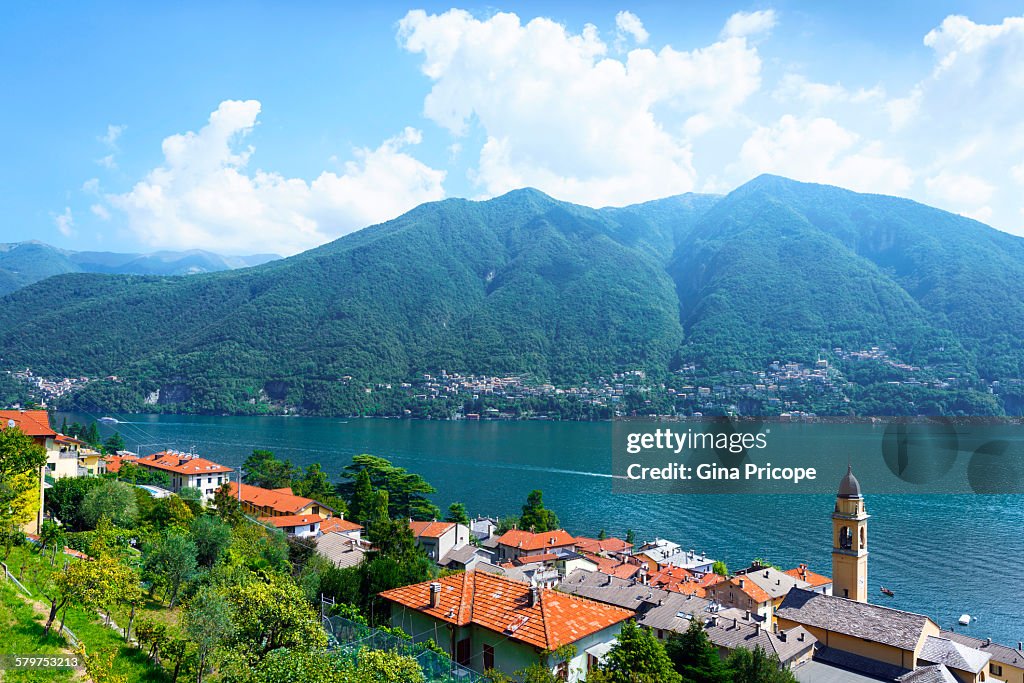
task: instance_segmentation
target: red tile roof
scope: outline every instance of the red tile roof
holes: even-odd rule
[[[333,513],[333,509],[312,499],[292,494],[290,489],[286,488],[274,489],[267,489],[242,483],[241,488],[241,500],[248,504],[261,509],[269,509],[281,514],[294,514],[310,505],[315,504]],[[232,496],[238,496],[237,483],[232,481],[227,483]]]
[[[340,532],[342,533],[357,530],[363,530],[362,526],[353,522],[344,519],[340,517],[332,517],[321,522],[321,530],[323,533]]]
[[[472,571],[459,573],[436,580],[441,586],[437,607],[430,607],[430,581],[382,592],[381,597],[445,622],[461,626],[475,624],[511,639],[549,650],[571,643],[628,619],[634,615],[632,611],[547,589],[540,589],[537,605],[530,607],[530,585],[489,573]]]
[[[575,539],[577,548],[581,551],[585,551],[594,553],[609,552],[624,552],[632,548],[633,544],[628,543],[624,540],[612,537],[601,540],[577,536]]]
[[[498,544],[526,551],[575,545],[575,539],[567,532],[563,530],[557,530],[548,532],[538,533],[513,529],[505,533],[497,540]]]
[[[789,576],[807,582],[813,587],[818,587],[832,583],[832,579],[827,576],[821,575],[809,570],[806,565],[800,565],[800,567],[788,570],[783,573]]]
[[[720,598],[724,592],[731,588],[744,594],[758,604],[768,602],[772,600],[771,596],[753,582],[743,577],[735,577],[718,583],[706,590],[709,595],[713,594]],[[739,587],[741,579],[743,582],[743,587]]]
[[[605,557],[586,551],[580,553],[589,560],[597,564],[597,571],[609,575],[624,579],[630,579],[643,569],[642,565],[629,563]]]
[[[456,527],[455,523],[432,521],[410,521],[409,526],[414,537],[418,538],[422,537],[429,538],[439,538],[446,533]]]
[[[43,437],[56,436],[57,434],[50,426],[48,413],[44,410],[0,410],[0,429],[7,429],[11,420],[25,435],[36,437]]]
[[[137,464],[182,475],[188,475],[211,474],[231,472],[232,468],[224,466],[201,457],[168,451],[164,451],[146,456],[138,459]]]
[[[319,515],[281,515],[283,516],[265,517],[258,518],[260,522],[272,525],[278,528],[290,527],[321,523],[324,519]]]
[[[55,439],[56,442],[61,444],[80,445],[86,445],[85,442],[74,437],[69,436],[62,434],[58,434]]]
[[[109,473],[118,473],[121,467],[125,463],[135,463],[140,459],[136,456],[127,456],[129,455],[122,456],[115,455],[106,457],[106,468]]]

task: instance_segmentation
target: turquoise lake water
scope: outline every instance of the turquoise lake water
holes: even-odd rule
[[[319,461],[334,478],[355,453],[372,453],[420,474],[438,489],[434,500],[443,511],[451,501],[462,501],[471,513],[501,516],[518,513],[530,489],[541,488],[546,505],[556,511],[565,527],[575,534],[594,536],[602,529],[620,537],[633,528],[638,539],[667,538],[726,562],[733,570],[760,556],[787,569],[805,561],[812,569],[829,575],[832,494],[720,495],[612,494],[611,424],[550,422],[461,422],[312,418],[143,415],[121,417],[128,423],[100,426],[104,437],[118,429],[131,450],[149,453],[166,448],[189,450],[230,466],[238,466],[253,448],[267,448],[301,466]],[[1024,495],[915,495],[875,494],[864,490],[870,519],[869,600],[930,616],[947,629],[965,612],[978,618],[965,632],[1013,645],[1024,639]],[[801,430],[801,425],[773,425],[777,438],[799,438],[802,448],[835,455],[844,462],[867,444],[841,430]],[[68,421],[90,421],[94,416],[67,414]],[[885,598],[878,590],[883,585],[895,591],[895,598]]]

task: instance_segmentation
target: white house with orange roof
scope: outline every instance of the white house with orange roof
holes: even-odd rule
[[[465,525],[449,522],[427,521],[417,521],[409,520],[409,526],[417,544],[434,562],[441,563],[451,551],[460,549],[469,544],[470,529]]]
[[[575,550],[576,541],[569,533],[561,529],[547,532],[536,533],[513,529],[504,534],[497,540],[498,562],[505,562],[511,561],[523,556],[550,554],[559,549],[563,549],[571,551]]]
[[[431,639],[449,653],[455,663],[481,673],[488,669],[496,669],[509,675],[542,661],[557,675],[570,682],[582,681],[615,641],[623,623],[635,614],[630,610],[535,586],[483,571],[468,571],[447,576],[437,580],[393,589],[379,594],[391,604],[391,624],[413,635],[417,642]],[[575,654],[568,660],[544,655],[568,644],[575,647]]]
[[[230,496],[238,498],[244,512],[257,517],[270,517],[304,515],[310,516],[315,515],[324,520],[333,518],[338,514],[334,509],[310,498],[294,494],[290,488],[286,487],[274,489],[268,489],[242,483],[240,487],[236,482],[230,481],[228,484]],[[361,530],[360,525],[353,525]]]
[[[258,521],[268,526],[272,526],[282,531],[287,535],[303,538],[317,538],[321,533],[321,523],[325,520],[318,514],[296,514],[294,515],[286,515],[266,517],[261,517]]]
[[[178,493],[185,487],[196,488],[201,492],[203,501],[208,502],[212,500],[217,489],[229,480],[232,468],[211,461],[194,454],[169,450],[156,453],[140,458],[135,462],[138,466],[167,473],[171,479],[171,492]]]

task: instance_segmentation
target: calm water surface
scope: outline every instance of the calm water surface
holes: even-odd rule
[[[502,516],[517,513],[530,489],[542,488],[546,505],[556,511],[565,527],[577,534],[594,536],[602,529],[619,537],[632,528],[640,540],[663,536],[739,568],[758,556],[789,569],[803,561],[821,573],[829,574],[832,495],[624,495],[611,493],[610,423],[506,422],[445,422],[358,419],[142,415],[122,417],[128,423],[101,427],[104,437],[118,429],[131,450],[148,453],[165,448],[189,450],[231,466],[238,466],[253,448],[267,448],[301,466],[318,461],[335,478],[354,454],[372,453],[422,475],[438,489],[434,500],[443,511],[452,500],[464,502],[471,514]],[[947,629],[966,611],[979,619],[965,631],[1012,645],[1024,639],[1024,496],[874,495],[865,491],[870,523],[869,600],[930,616]],[[774,425],[783,438],[804,438],[803,447],[844,454],[865,445],[822,430],[801,432],[799,425]],[[880,584],[895,590],[895,599],[879,594]],[[68,420],[88,421],[96,416],[67,414]]]

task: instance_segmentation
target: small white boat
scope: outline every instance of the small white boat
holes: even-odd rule
[[[970,615],[965,613],[960,616],[959,621],[959,625],[966,626],[970,624],[972,619]]]
[[[106,416],[105,417],[101,417],[98,421],[105,424],[117,424],[121,421],[112,417]]]

